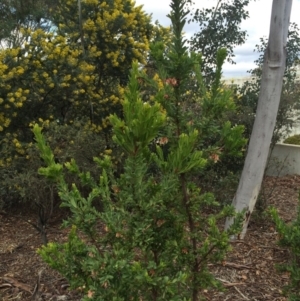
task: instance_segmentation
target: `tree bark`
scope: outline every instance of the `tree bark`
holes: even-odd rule
[[[232,203],[237,212],[245,211],[243,226],[242,231],[238,238],[243,239],[246,233],[249,221],[251,215],[258,197],[265,169],[272,137],[275,126],[281,94],[286,61],[286,45],[292,5],[292,0],[273,0],[269,38],[264,60],[262,75],[261,86],[255,120],[249,144],[247,155],[237,191]],[[233,219],[227,219],[224,229],[228,229],[233,223]]]

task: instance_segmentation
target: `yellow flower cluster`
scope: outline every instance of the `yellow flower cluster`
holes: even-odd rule
[[[83,25],[83,30],[88,31],[95,31],[97,29],[96,25],[94,21],[90,19],[88,19],[88,21],[87,19]]]
[[[97,0],[84,0],[85,3],[91,5],[96,5],[100,2]]]
[[[152,29],[150,22],[150,17],[143,12],[141,6],[136,7],[133,2],[117,0],[110,2],[91,0],[85,0],[83,3],[83,15],[87,12],[93,11],[83,23],[84,39],[94,46],[89,48],[89,55],[92,57],[107,58],[104,69],[108,69],[113,67],[117,67],[125,61],[127,51],[131,52],[132,58],[141,62],[145,60],[145,55],[149,48],[150,33]]]
[[[7,128],[10,124],[11,120],[9,118],[5,117],[3,113],[0,113],[0,132],[4,130],[4,126],[5,127]]]
[[[0,50],[0,110],[6,114],[0,120],[0,130],[9,125],[11,118],[17,115],[13,108],[23,108],[26,101],[30,105],[35,102],[43,102],[46,97],[49,103],[49,98],[53,98],[52,103],[66,101],[81,103],[83,94],[88,99],[90,91],[94,91],[94,66],[80,58],[82,51],[79,47],[75,49],[71,47],[67,38],[40,30],[33,31],[27,30],[23,30],[24,34],[31,35],[29,41],[25,43],[23,48]],[[95,57],[100,54],[96,47],[91,47],[91,51]],[[44,111],[50,108],[45,106]],[[60,89],[64,89],[63,93]]]
[[[97,125],[93,123],[93,125],[92,123],[89,127],[88,125],[88,128],[92,128],[93,131],[97,133],[100,133],[102,131],[102,127],[99,125]]]

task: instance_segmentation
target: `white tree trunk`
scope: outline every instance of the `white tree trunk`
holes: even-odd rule
[[[259,194],[268,156],[271,141],[275,125],[281,94],[286,61],[286,44],[288,32],[291,9],[293,0],[273,0],[269,39],[265,55],[262,74],[261,86],[255,120],[249,144],[247,155],[237,191],[233,201],[233,205],[238,213],[245,210],[245,217],[242,231],[238,238],[243,239],[246,233],[249,220]],[[233,222],[233,219],[227,219],[224,229],[228,229]]]

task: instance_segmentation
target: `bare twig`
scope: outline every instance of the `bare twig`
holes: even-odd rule
[[[245,300],[251,300],[245,296],[235,285],[234,288]]]
[[[229,287],[239,285],[245,285],[245,283],[241,282],[236,283],[232,283],[226,280],[219,278],[216,277],[217,280],[221,281],[224,286]]]
[[[226,262],[222,264],[222,266],[235,268],[240,269],[253,269],[253,267],[245,265],[241,265],[234,263],[228,262]]]
[[[32,294],[31,301],[35,301],[39,300],[40,294],[40,282],[42,274],[44,270],[45,269],[41,269],[38,273],[38,276],[37,281]]]
[[[250,255],[252,252],[252,251],[256,250],[256,248],[252,248],[254,249],[251,249],[247,252],[246,257]]]
[[[230,243],[235,244],[240,243],[246,245],[250,247],[253,247],[248,243],[247,243],[242,240],[233,240],[235,241],[230,241]]]
[[[20,282],[15,279],[14,279],[10,277],[2,277],[1,279],[5,281],[6,282],[7,282],[15,287],[17,287],[27,292],[31,293],[31,288],[30,286]]]

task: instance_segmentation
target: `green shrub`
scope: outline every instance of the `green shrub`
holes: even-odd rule
[[[285,223],[279,216],[277,211],[275,208],[271,208],[270,212],[274,221],[278,232],[280,236],[278,244],[287,248],[290,252],[290,259],[288,263],[283,265],[279,266],[279,269],[284,272],[289,272],[290,278],[289,285],[285,287],[284,291],[288,296],[291,301],[300,301],[300,194],[299,196],[299,201],[297,215],[295,220],[290,224]]]
[[[295,135],[290,137],[289,137],[284,140],[284,143],[289,144],[300,145],[300,135]]]
[[[110,118],[113,128],[115,142],[125,153],[124,169],[120,177],[115,177],[113,166],[109,156],[94,159],[101,171],[99,182],[94,179],[89,172],[81,172],[73,159],[63,165],[55,162],[53,154],[41,133],[41,128],[36,125],[34,131],[40,152],[46,166],[39,169],[40,174],[56,181],[63,206],[68,207],[73,215],[64,225],[73,226],[67,244],[50,243],[39,251],[42,257],[49,265],[62,273],[69,281],[72,288],[83,287],[87,295],[86,300],[144,300],[198,300],[203,288],[220,287],[219,283],[209,272],[208,263],[221,261],[230,248],[229,235],[237,229],[237,225],[227,233],[217,228],[218,220],[234,214],[232,206],[225,206],[215,215],[205,215],[202,209],[208,206],[215,208],[219,206],[211,193],[203,193],[188,177],[190,172],[203,169],[207,163],[201,151],[195,149],[198,135],[198,130],[183,131],[173,141],[169,141],[170,147],[168,154],[164,156],[162,147],[158,146],[151,152],[151,143],[168,123],[166,112],[159,103],[165,93],[158,93],[153,104],[145,103],[141,100],[137,91],[138,83],[138,65],[135,64],[123,105],[124,120],[114,115]],[[70,189],[65,180],[64,168],[80,178],[83,185],[89,187],[90,191],[87,197],[83,197],[74,183]],[[100,200],[104,211],[98,211],[95,207]],[[154,164],[155,172],[150,171]]]
[[[84,300],[169,300],[199,300],[203,289],[222,287],[209,270],[209,263],[221,262],[230,248],[229,236],[239,230],[237,224],[227,232],[218,228],[217,223],[226,217],[235,215],[233,206],[221,206],[211,193],[201,191],[197,174],[219,161],[225,152],[232,155],[241,153],[246,141],[242,138],[243,127],[233,126],[227,121],[218,126],[211,117],[223,115],[224,109],[234,110],[234,103],[231,96],[231,91],[222,89],[220,82],[222,65],[227,55],[223,48],[217,54],[217,76],[211,91],[207,91],[203,85],[199,66],[200,58],[197,54],[189,54],[182,38],[182,30],[185,23],[184,1],[173,0],[171,4],[172,11],[170,15],[173,25],[174,37],[169,52],[158,61],[159,74],[150,79],[143,71],[139,71],[138,63],[134,64],[122,104],[123,116],[110,115],[114,143],[124,154],[121,170],[117,172],[109,155],[94,160],[99,169],[100,177],[95,179],[89,171],[82,171],[72,157],[65,164],[57,162],[38,125],[33,130],[40,153],[45,165],[39,169],[39,173],[56,183],[63,206],[69,208],[72,214],[64,224],[72,227],[67,243],[50,243],[38,250],[43,259],[67,278],[72,288],[82,288],[86,296]],[[193,103],[204,111],[201,119],[186,107],[187,89],[191,75],[196,74],[202,97]],[[86,194],[81,193],[76,184],[68,185],[66,179],[70,174],[76,176],[87,190]],[[155,93],[147,100],[143,99],[143,84],[151,85]],[[102,206],[102,211],[96,210],[99,202]],[[213,210],[204,211],[208,207]]]
[[[0,169],[0,178],[1,184],[0,197],[3,201],[3,206],[9,208],[21,203],[31,206],[41,202],[47,208],[51,198],[51,194],[48,181],[43,177],[37,174],[37,170],[41,164],[40,155],[34,143],[23,143],[15,137],[18,135],[6,135],[6,137],[0,141],[0,147],[2,155],[1,161],[2,165]],[[65,162],[71,158],[75,159],[77,163],[83,171],[90,171],[93,176],[97,177],[99,172],[94,164],[93,157],[103,154],[111,152],[111,144],[106,138],[105,133],[96,133],[87,119],[81,119],[69,124],[60,124],[56,121],[49,122],[45,121],[37,123],[43,127],[45,138],[53,150],[56,162]],[[69,184],[76,183],[83,193],[84,189],[76,178],[70,174],[66,180]]]

